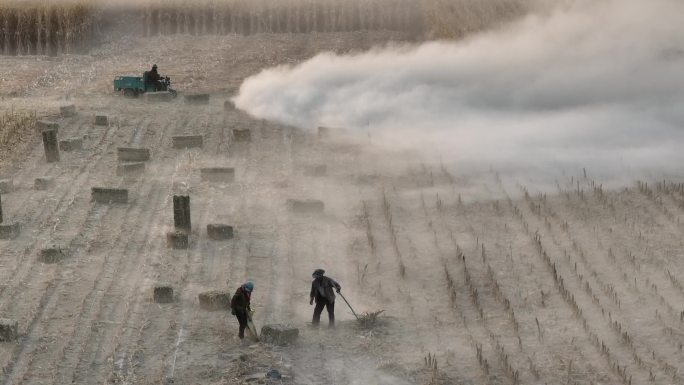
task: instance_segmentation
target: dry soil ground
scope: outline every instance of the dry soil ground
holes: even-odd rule
[[[2,177],[13,178],[16,190],[1,196],[6,219],[22,223],[22,233],[17,239],[0,241],[0,317],[17,319],[21,336],[17,341],[0,343],[0,384],[160,384],[232,384],[264,381],[263,374],[273,367],[290,376],[284,383],[309,384],[617,384],[682,384],[683,336],[682,189],[629,186],[609,192],[587,175],[559,175],[556,190],[540,192],[494,170],[477,175],[413,154],[380,151],[371,138],[333,131],[330,137],[253,118],[236,110],[224,111],[223,103],[247,76],[267,66],[300,61],[322,50],[360,50],[405,37],[387,33],[210,37],[116,38],[87,56],[0,58],[1,108],[31,109],[60,123],[59,137],[84,137],[83,150],[62,153],[62,161],[47,164],[39,140],[17,162],[3,165]],[[238,342],[236,320],[227,313],[200,310],[196,295],[210,289],[234,290],[247,278],[256,283],[253,299],[256,325],[289,322],[301,328],[299,344],[283,348]],[[343,292],[359,311],[385,310],[384,322],[370,330],[359,329],[341,300],[337,303],[339,326],[334,330],[308,328],[312,309],[307,302],[311,271],[322,266],[343,285]],[[181,98],[170,103],[150,104],[113,95],[109,85],[115,74],[140,72],[152,61],[172,77],[179,91],[213,93],[209,106],[186,106]],[[172,195],[182,193],[191,196],[193,230],[190,250],[167,249],[164,235],[173,228]],[[115,175],[117,146],[149,147],[153,152],[143,177],[129,181]],[[105,205],[91,202],[90,189],[97,186],[129,188],[129,204]],[[200,166],[234,166],[236,182],[217,184],[199,181]],[[319,199],[325,202],[324,214],[299,214],[287,209],[287,198]],[[234,225],[236,238],[225,243],[208,240],[205,228],[210,222]],[[68,248],[69,256],[57,264],[42,264],[37,258],[41,247],[54,244]],[[152,286],[160,281],[172,284],[179,298],[172,304],[152,303]],[[172,135],[202,134],[205,142],[202,149],[172,149]],[[49,191],[35,191],[32,181],[39,176],[54,176],[58,184]],[[234,142],[232,128],[250,128],[252,142]],[[58,105],[76,104],[76,117],[58,118]],[[307,166],[327,165],[325,176],[307,176]],[[109,126],[93,126],[94,114],[109,115]],[[437,365],[426,365],[426,355],[436,354]]]

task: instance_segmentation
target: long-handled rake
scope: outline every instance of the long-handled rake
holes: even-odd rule
[[[343,295],[339,292],[338,293],[340,296],[344,301],[350,309],[357,320],[359,320],[359,317],[350,304]]]
[[[360,315],[357,314],[350,304],[342,294],[338,293],[342,298],[350,309],[355,317],[359,325],[363,328],[369,328],[373,327],[377,324],[377,320],[380,315],[385,311],[381,310],[373,312],[366,312]]]
[[[252,336],[253,339],[257,342],[259,342],[259,339],[258,332],[252,318],[252,314],[249,313],[251,312],[247,312],[247,320],[248,330]]]

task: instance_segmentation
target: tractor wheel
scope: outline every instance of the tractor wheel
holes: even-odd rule
[[[137,90],[129,88],[126,88],[124,91],[124,96],[128,98],[136,98],[138,97],[138,93]]]

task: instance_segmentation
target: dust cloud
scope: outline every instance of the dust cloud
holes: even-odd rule
[[[613,0],[609,1],[579,1],[563,4],[548,12],[530,15],[515,23],[456,42],[430,42],[417,46],[393,46],[353,55],[320,54],[298,65],[272,68],[246,79],[234,100],[237,106],[255,116],[307,128],[321,125],[348,128],[372,137],[375,142],[391,148],[417,148],[442,157],[450,162],[515,171],[535,169],[541,173],[585,167],[599,175],[631,177],[674,173],[684,159],[680,146],[684,138],[684,79],[681,75],[684,62],[684,30],[681,26],[684,3],[674,0]]]

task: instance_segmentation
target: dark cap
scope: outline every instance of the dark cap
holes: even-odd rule
[[[325,270],[321,269],[317,269],[313,272],[312,276],[315,277],[323,276],[325,274]]]

